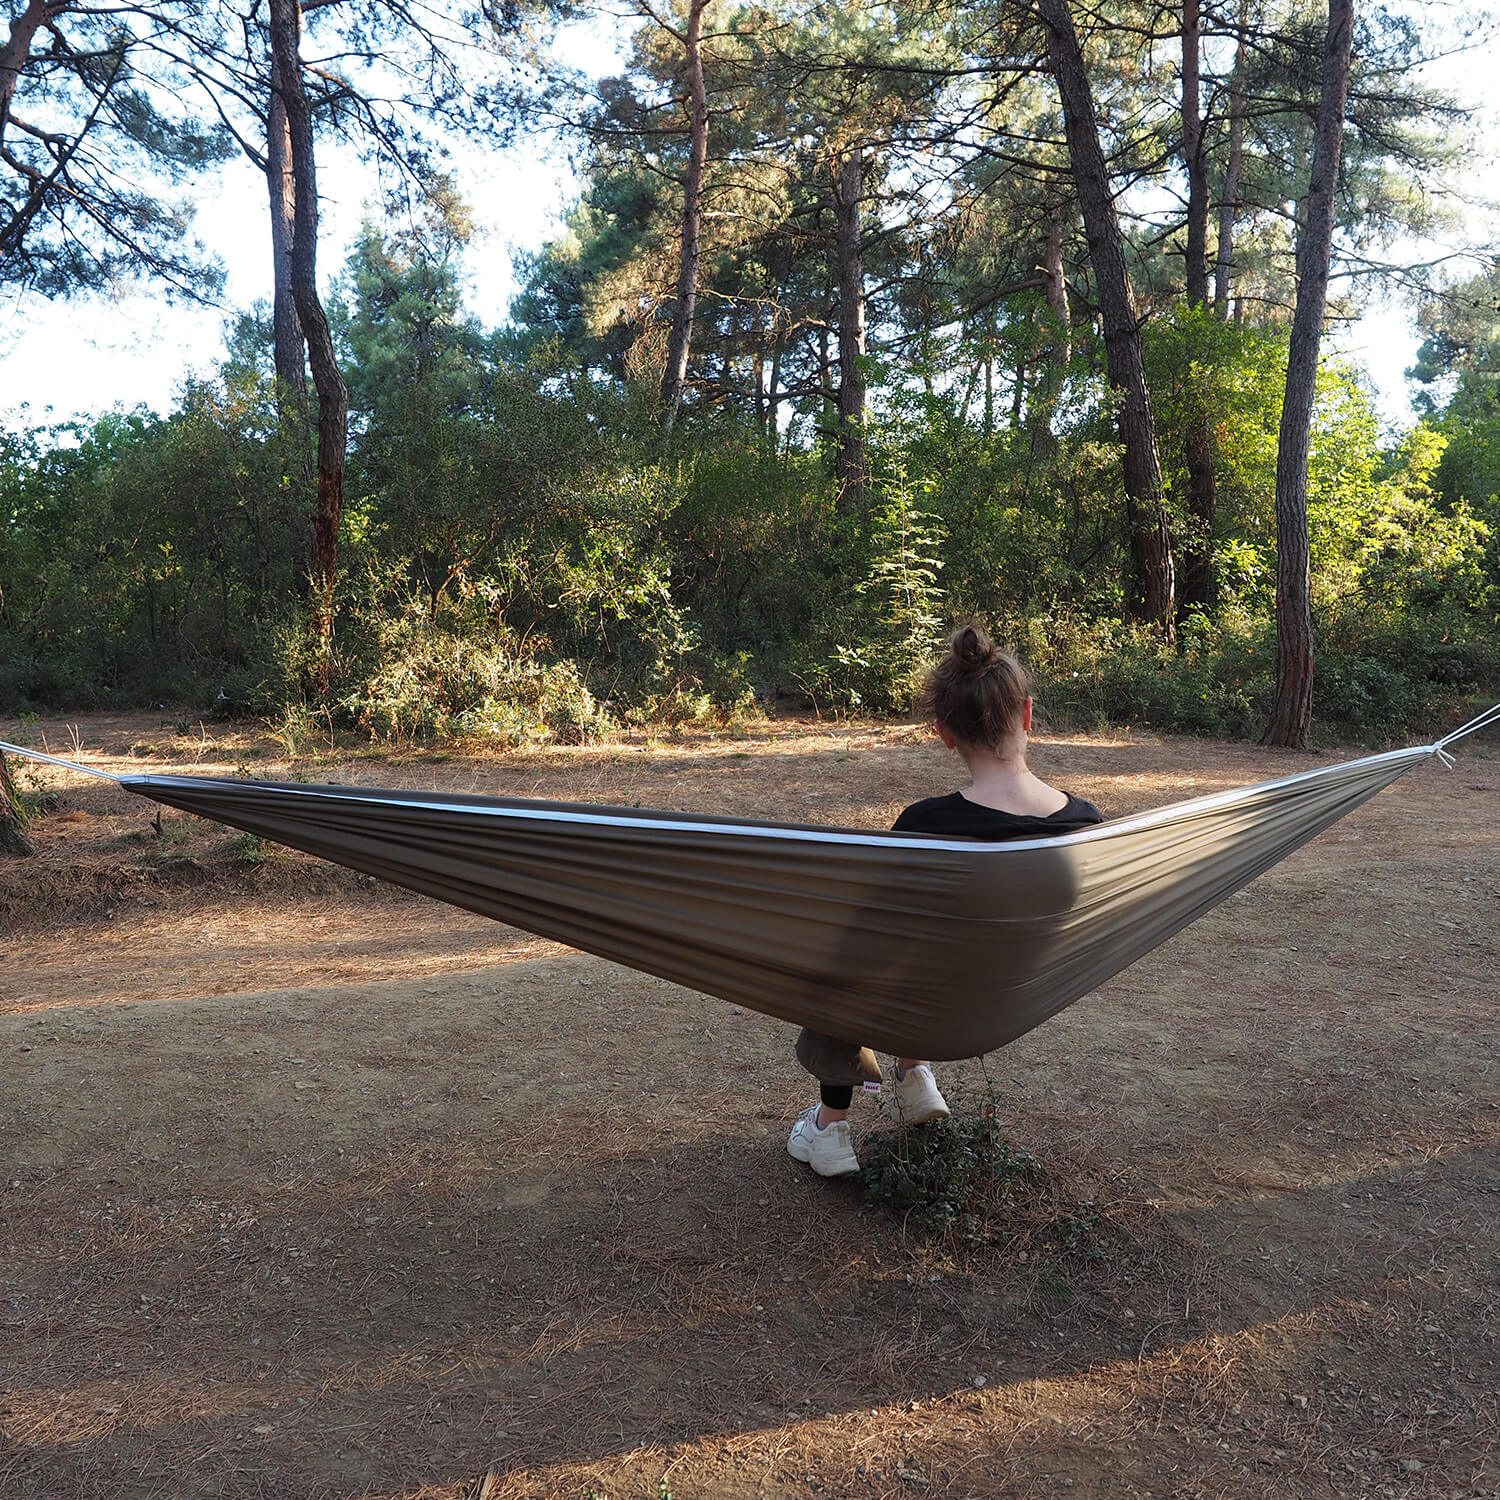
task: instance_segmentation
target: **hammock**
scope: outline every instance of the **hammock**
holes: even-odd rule
[[[172,807],[229,825],[759,1012],[894,1054],[945,1060],[981,1055],[1016,1039],[1140,958],[1416,765],[1435,755],[1452,764],[1444,746],[1500,719],[1500,704],[1435,744],[1384,753],[1182,803],[1057,837],[1000,843],[482,796],[160,775],[115,776],[0,742],[0,750],[62,764]]]

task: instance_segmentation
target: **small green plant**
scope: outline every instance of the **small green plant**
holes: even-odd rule
[[[13,804],[16,813],[23,825],[56,809],[61,801],[61,795],[51,784],[49,771],[41,762],[23,761],[14,769],[15,798]]]
[[[1091,1259],[1101,1258],[1105,1252],[1099,1240],[1100,1218],[1099,1212],[1084,1206],[1077,1206],[1053,1221],[1051,1228],[1060,1249],[1068,1253],[1081,1253]]]
[[[252,833],[246,832],[240,835],[236,843],[241,858],[247,863],[258,865],[263,863],[270,857],[271,847],[266,839]]]
[[[292,701],[283,705],[278,715],[269,725],[270,737],[281,746],[289,758],[296,758],[309,752],[315,743],[320,743],[325,738],[332,740],[333,732],[331,714],[325,709],[320,709],[300,701]]]
[[[903,463],[896,459],[891,476],[882,484],[880,501],[871,518],[863,577],[854,582],[842,613],[829,615],[824,625],[842,636],[829,641],[825,658],[810,663],[798,679],[815,704],[848,711],[901,712],[907,709],[942,633],[946,595],[939,580],[947,531],[940,516],[917,503],[926,497],[931,485],[909,479]]]
[[[965,1245],[975,1245],[993,1237],[1005,1206],[1024,1188],[1041,1178],[1041,1169],[1031,1153],[1004,1140],[998,1130],[995,1090],[988,1083],[976,1107],[966,1108],[962,1100],[951,1117],[913,1128],[879,1135],[865,1143],[861,1179],[867,1201],[896,1216],[907,1230],[927,1238],[952,1238]]]

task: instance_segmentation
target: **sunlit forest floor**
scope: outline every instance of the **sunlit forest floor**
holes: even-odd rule
[[[1495,1004],[1500,925],[1499,753],[1466,742],[1455,771],[1423,766],[1153,955],[987,1063],[1007,1135],[1038,1159],[1067,1224],[1029,1215],[980,1248],[919,1238],[849,1182],[820,1181],[784,1154],[785,1130],[814,1092],[791,1057],[791,1028],[167,811],[92,779],[47,772],[57,802],[33,828],[38,857],[0,863],[0,1488],[8,1496],[568,1497],[1015,1496],[1492,1496],[1499,1490],[1500,1078]],[[96,766],[449,788],[883,826],[906,801],[959,785],[955,764],[917,728],[803,723],[502,754],[335,745],[296,761],[249,729],[104,715],[0,729]],[[1310,756],[1124,732],[1034,740],[1033,767],[1114,814],[1303,768]],[[976,1108],[987,1088],[974,1065],[939,1069],[956,1105]],[[858,1100],[858,1136],[869,1146],[879,1105]]]

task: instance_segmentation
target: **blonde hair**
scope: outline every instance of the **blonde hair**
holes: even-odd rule
[[[981,626],[972,621],[951,634],[946,654],[931,668],[917,703],[918,711],[942,725],[960,741],[998,751],[1021,725],[1024,702],[1030,695],[1030,679],[1024,667],[1010,653],[995,645]]]

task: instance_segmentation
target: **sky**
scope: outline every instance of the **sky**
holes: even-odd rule
[[[51,301],[35,296],[7,297],[0,306],[0,414],[26,404],[37,419],[50,407],[58,418],[142,402],[160,411],[168,410],[186,376],[209,374],[222,354],[226,320],[272,293],[269,212],[265,176],[243,157],[216,171],[200,199],[194,226],[198,236],[223,262],[227,276],[220,306],[169,305],[148,285],[113,298],[87,297]],[[468,306],[489,326],[502,321],[515,286],[511,267],[515,251],[538,247],[554,233],[575,187],[566,161],[530,147],[464,163],[461,187],[474,209],[476,235],[466,254]],[[379,195],[375,174],[350,150],[320,146],[319,280],[325,286],[338,273],[361,226]]]
[[[200,198],[195,231],[225,265],[226,281],[221,307],[169,306],[148,286],[118,296],[49,301],[30,295],[0,297],[0,420],[59,420],[142,403],[160,412],[170,409],[186,377],[210,374],[221,354],[226,319],[270,295],[269,223],[264,177],[242,157],[216,171]],[[533,138],[506,152],[464,152],[458,160],[458,181],[474,212],[476,233],[466,255],[468,307],[488,326],[502,322],[516,285],[512,267],[517,252],[538,248],[557,233],[578,186],[560,145]],[[1404,373],[1416,353],[1417,337],[1410,307],[1388,299],[1334,338],[1332,346],[1364,365],[1373,383],[1382,414],[1393,427],[1408,426],[1413,417]],[[335,275],[378,194],[374,174],[349,150],[320,145],[319,180],[323,198],[319,248],[320,281]],[[558,49],[570,63],[596,76],[618,68],[619,37],[598,24],[568,28]],[[1470,99],[1485,99],[1484,77],[1495,61],[1493,50],[1441,64],[1438,80]],[[1490,154],[1462,182],[1467,195],[1500,203],[1500,157]],[[1467,217],[1464,237],[1471,243],[1495,238],[1495,216],[1475,208]],[[1423,260],[1452,247],[1416,243],[1395,248],[1393,255]],[[1488,103],[1472,139],[1493,140],[1500,115]]]

